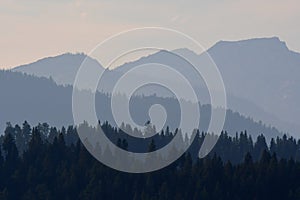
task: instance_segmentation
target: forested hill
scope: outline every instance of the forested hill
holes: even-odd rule
[[[5,71],[0,71],[0,87],[1,99],[0,108],[1,112],[0,119],[0,130],[3,132],[6,122],[17,123],[22,123],[26,120],[32,124],[36,124],[40,122],[46,122],[53,126],[59,127],[73,123],[71,102],[72,104],[72,86],[65,87],[56,85],[52,80],[44,78],[39,78],[17,72]],[[152,104],[157,103],[162,104],[170,115],[168,115],[167,125],[172,129],[177,128],[179,120],[180,112],[177,100],[170,98],[162,98],[154,96],[132,97],[131,113],[134,119],[138,123],[143,124],[148,118],[148,109]],[[258,123],[235,112],[228,110],[224,128],[230,135],[235,135],[235,133],[246,130],[255,138],[263,132],[268,140],[272,137],[282,135],[278,130],[272,127],[264,125],[263,122]],[[112,123],[113,120],[110,108],[110,99],[106,94],[98,93],[96,100],[96,105],[98,117],[102,121],[106,120]],[[201,110],[201,118],[204,123],[209,119],[210,113],[210,107],[206,105],[202,105]]]
[[[270,147],[268,148],[263,135],[259,136],[255,142],[245,132],[233,138],[223,133],[213,151],[209,156],[203,159],[193,159],[193,147],[185,154],[170,166],[155,172],[140,174],[130,174],[116,171],[101,164],[90,155],[80,141],[76,140],[76,129],[70,127],[66,129],[50,128],[45,124],[33,128],[26,122],[22,125],[12,126],[8,123],[5,136],[0,136],[0,199],[123,199],[146,200],[151,199],[155,200],[168,199],[204,199],[228,200],[253,199],[292,200],[300,198],[300,179],[299,149],[300,142],[286,136],[272,140]],[[101,126],[116,137],[114,141],[119,147],[129,150],[132,144],[125,139],[121,139],[122,135],[118,130],[106,123]],[[146,152],[153,151],[160,147],[156,146],[164,137],[172,137],[173,133],[167,132],[152,140],[145,146]],[[239,159],[238,165],[226,159],[232,160],[234,155]],[[199,135],[198,143],[203,136]],[[19,151],[22,146],[23,150]]]

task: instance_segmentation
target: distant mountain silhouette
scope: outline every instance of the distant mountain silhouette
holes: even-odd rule
[[[298,136],[298,131],[300,128],[300,122],[298,118],[300,111],[298,104],[300,101],[300,54],[289,50],[284,42],[280,41],[276,36],[272,38],[263,38],[229,42],[225,41],[219,42],[207,51],[217,65],[222,75],[227,92],[228,102],[228,107],[245,115],[250,116],[263,121],[268,124],[274,124],[282,130],[287,131]],[[208,94],[204,89],[205,85],[201,77],[197,76],[195,71],[180,59],[175,58],[165,51],[162,51],[155,54],[142,58],[137,61],[124,64],[115,70],[124,73],[137,65],[154,62],[162,63],[171,66],[187,77],[191,82],[200,95],[201,102],[207,102]],[[173,51],[200,64],[205,63],[205,54],[198,55],[188,49],[180,49]]]
[[[272,38],[266,38],[252,39],[240,41],[220,41],[208,50],[208,52],[218,66],[223,78],[228,95],[228,107],[245,115],[253,117],[266,123],[275,125],[281,130],[289,132],[295,136],[300,128],[300,122],[298,118],[300,111],[298,104],[300,101],[300,54],[289,50],[284,42],[280,41],[276,36]],[[105,91],[110,91],[121,75],[136,66],[141,64],[155,62],[168,65],[172,67],[188,78],[191,82],[200,99],[201,103],[209,103],[209,95],[204,82],[200,76],[198,76],[188,63],[179,58],[164,51],[159,52],[140,59],[123,65],[106,73],[103,80],[101,89]],[[45,77],[51,77],[59,84],[71,84],[74,79],[72,76],[78,68],[79,62],[71,69],[72,73],[64,72],[56,67],[64,65],[62,57],[57,57],[57,62],[50,59],[45,59],[49,70],[43,71],[44,64],[40,61],[24,66],[17,67],[14,70]],[[198,55],[187,49],[180,49],[173,51],[185,56],[190,59],[196,60],[200,65],[203,61],[203,55]],[[156,76],[160,74],[146,74],[142,76]],[[79,61],[79,55],[72,55]],[[165,96],[163,91],[161,96]],[[60,75],[65,78],[59,78]],[[58,80],[66,80],[65,82]],[[73,58],[66,58],[66,60]]]
[[[282,120],[300,125],[298,118],[300,112],[300,108],[298,104],[300,101],[300,54],[289,50],[284,42],[280,41],[276,36],[272,38],[267,38],[247,40],[235,42],[219,42],[210,49],[208,51],[218,66],[222,74],[226,87],[233,95],[250,101],[261,107],[269,113],[273,114]]]
[[[13,69],[13,71],[17,71],[40,77],[44,77],[51,78],[58,84],[65,85],[72,85],[75,79],[76,74],[79,68],[83,61],[87,58],[90,63],[99,67],[100,70],[104,70],[99,62],[85,55],[86,54],[79,53],[75,54],[67,53],[61,55],[52,57],[44,58],[35,62],[30,64],[22,65]]]
[[[0,84],[1,100],[0,109],[2,114],[0,116],[0,127],[2,133],[6,122],[17,123],[21,123],[26,120],[34,125],[40,122],[48,122],[50,125],[57,126],[69,125],[73,123],[71,102],[72,103],[72,86],[59,86],[52,80],[44,78],[38,78],[30,75],[26,75],[18,72],[6,71],[0,71]],[[158,103],[164,106],[168,114],[167,124],[171,129],[175,129],[178,125],[180,118],[180,109],[176,100],[172,98],[163,98],[155,96],[137,96],[132,98],[131,103],[131,112],[133,118],[138,124],[142,125],[149,119],[148,110],[151,105]],[[262,123],[256,123],[251,118],[247,118],[236,112],[228,110],[226,118],[224,130],[227,130],[232,136],[237,132],[245,130],[254,137],[262,133],[268,138],[275,137],[282,134],[278,130],[272,127],[266,126]],[[96,97],[96,105],[98,117],[102,121],[106,120],[114,124],[110,108],[110,97],[102,93],[98,93]],[[201,117],[204,129],[206,124],[210,118],[210,107],[204,104],[201,108]]]

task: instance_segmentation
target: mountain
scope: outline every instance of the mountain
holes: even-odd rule
[[[255,119],[263,121],[268,124],[276,125],[281,130],[296,135],[300,127],[300,122],[297,117],[300,113],[300,108],[297,104],[300,99],[300,79],[299,75],[300,69],[300,54],[289,50],[286,44],[276,37],[270,38],[262,38],[237,41],[221,41],[217,43],[207,51],[217,65],[223,78],[227,92],[228,102],[228,107],[233,110]],[[190,81],[202,104],[209,103],[209,94],[203,80],[187,62],[165,51],[160,52],[144,57],[132,62],[126,63],[113,70],[108,70],[100,84],[103,91],[111,91],[117,80],[125,73],[137,65],[156,62],[170,66],[175,69],[183,75]],[[15,71],[21,71],[38,76],[51,77],[59,84],[70,84],[74,78],[76,69],[78,69],[78,63],[71,69],[72,75],[64,72],[56,67],[57,65],[62,66],[63,60],[60,65],[46,58],[47,63],[51,63],[49,71],[43,72],[43,65],[30,64],[12,69]],[[187,49],[179,49],[174,52],[193,60],[201,65],[205,59],[204,54],[199,55]],[[159,76],[162,78],[169,76],[165,74],[139,74],[140,77],[155,77]],[[158,90],[160,96],[167,96],[164,91]],[[157,90],[152,90],[148,88],[144,93]],[[174,85],[178,85],[176,79],[173,79]],[[60,79],[55,73],[65,77]],[[64,82],[56,80],[69,80]],[[44,73],[35,72],[40,70]]]
[[[28,64],[19,66],[14,68],[13,71],[23,72],[24,73],[41,77],[52,78],[57,84],[66,85],[72,85],[75,79],[78,70],[83,61],[87,62],[91,65],[98,66],[100,70],[104,70],[100,63],[96,60],[86,56],[86,55],[81,53],[75,54],[67,53],[58,56],[50,57],[41,59],[33,63]]]
[[[22,73],[9,71],[0,71],[0,87],[1,99],[0,108],[1,112],[0,119],[0,128],[1,132],[4,130],[6,122],[16,123],[20,124],[26,120],[33,125],[41,122],[48,122],[50,125],[59,127],[73,124],[72,109],[72,86],[61,86],[56,84],[53,80],[45,78],[39,78],[31,75],[27,75]],[[171,129],[176,129],[180,120],[180,110],[177,100],[172,98],[165,98],[154,96],[135,96],[131,98],[130,110],[133,118],[138,124],[142,125],[149,119],[148,112],[149,107],[154,104],[160,104],[164,106],[168,115],[167,122]],[[282,135],[276,128],[264,125],[262,122],[258,123],[249,118],[245,117],[239,113],[228,110],[225,122],[224,130],[227,130],[232,136],[237,132],[246,130],[255,139],[259,134],[264,133],[268,139],[274,137]],[[98,116],[101,121],[106,120],[115,125],[110,108],[110,97],[105,94],[98,92],[96,96],[96,107]],[[201,108],[202,130],[205,130],[206,122],[209,122],[210,116],[210,107],[204,104]]]
[[[219,67],[226,86],[230,92],[234,95],[248,100],[263,108],[266,112],[273,114],[282,120],[300,125],[298,118],[300,111],[298,104],[300,101],[300,54],[292,51],[288,49],[287,45],[276,37],[271,38],[267,38],[247,40],[235,42],[229,42],[221,41],[208,50],[209,53]]]
[[[290,133],[297,136],[300,127],[300,123],[297,119],[298,114],[300,114],[300,110],[296,103],[300,100],[299,88],[300,79],[297,75],[300,71],[300,54],[294,52],[289,50],[284,42],[280,41],[279,38],[264,38],[230,42],[223,41],[219,42],[207,51],[217,65],[223,78],[227,93],[228,103],[228,107],[245,115],[253,117],[257,120],[261,120],[268,124],[276,125],[279,129]],[[124,64],[115,70],[124,74],[135,66],[145,63],[160,63],[171,66],[185,76],[190,81],[202,102],[207,102],[210,96],[205,89],[205,85],[203,79],[186,63],[181,59],[175,57],[168,52],[162,51],[132,62]],[[180,49],[173,51],[201,65],[206,62],[206,54],[198,55],[187,49]],[[148,73],[143,76],[151,76]]]
[[[298,74],[300,74],[300,54],[289,50],[286,44],[276,37],[271,38],[262,38],[239,41],[221,41],[216,44],[207,51],[218,67],[223,78],[227,93],[228,101],[228,107],[245,115],[253,117],[258,120],[261,120],[268,124],[276,125],[281,130],[286,131],[299,137],[298,132],[300,128],[300,122],[297,117],[300,113],[300,107],[297,105],[300,100],[300,78]],[[154,62],[161,63],[171,66],[185,76],[192,84],[198,92],[202,101],[206,102],[208,97],[207,92],[202,93],[205,85],[201,77],[197,76],[195,71],[181,60],[174,57],[167,52],[162,51],[155,54],[140,59],[140,60],[125,64],[116,69],[124,73],[134,67],[141,64]],[[198,55],[189,49],[178,49],[173,51],[201,65],[205,64],[206,56],[205,54]]]

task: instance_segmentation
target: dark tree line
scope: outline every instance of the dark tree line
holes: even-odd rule
[[[22,126],[8,124],[4,134],[1,138],[0,159],[0,199],[144,199],[231,199],[300,199],[300,172],[299,153],[300,142],[291,137],[284,136],[280,138],[272,139],[269,146],[262,134],[254,141],[245,131],[231,138],[225,131],[221,135],[217,144],[209,156],[203,159],[197,159],[197,153],[206,133],[198,133],[188,152],[179,158],[176,162],[165,168],[155,172],[142,174],[131,174],[115,171],[101,164],[90,155],[78,139],[76,128],[71,126],[59,130],[44,123],[32,128],[26,121]],[[120,130],[105,123],[101,126],[115,144],[126,150],[141,151],[153,151],[159,148],[172,139],[176,131],[173,133],[167,129],[162,133],[144,141],[142,146],[134,147],[136,141],[126,135]]]

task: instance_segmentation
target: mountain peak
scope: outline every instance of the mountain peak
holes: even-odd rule
[[[245,39],[239,40],[229,41],[225,40],[221,40],[218,42],[222,43],[223,42],[227,43],[246,42],[252,42],[256,41],[261,42],[268,41],[277,42],[281,42],[280,38],[276,36],[272,36],[274,37],[269,37],[255,38]]]
[[[88,61],[90,65],[98,66],[101,71],[103,68],[99,62],[83,53],[66,53],[60,55],[49,57],[44,58],[36,61],[32,63],[16,67],[11,70],[13,71],[17,71],[41,77],[53,78],[54,81],[59,84],[66,85],[73,84],[76,74],[83,61]]]
[[[274,37],[270,37],[258,38],[248,39],[236,41],[226,41],[222,40],[216,43],[211,49],[211,50],[217,47],[217,48],[234,47],[244,47],[256,49],[265,49],[263,50],[269,49],[273,51],[276,50],[285,50],[283,51],[289,50],[285,42],[280,40],[280,38],[275,36]]]

